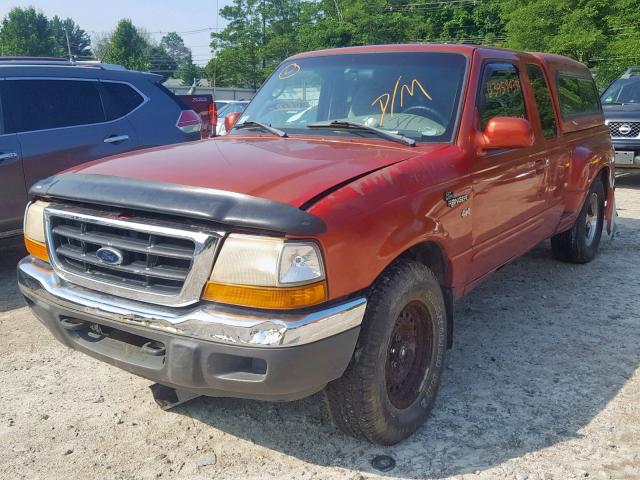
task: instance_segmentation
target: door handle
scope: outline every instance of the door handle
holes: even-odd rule
[[[18,154],[14,152],[9,152],[11,153],[6,153],[0,154],[0,162],[6,161],[9,160],[13,160],[18,158]]]
[[[129,139],[129,135],[111,135],[113,136],[109,136],[104,139],[104,143],[110,144],[123,142]]]

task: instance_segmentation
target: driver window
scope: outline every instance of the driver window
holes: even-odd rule
[[[312,72],[300,70],[296,63],[291,63],[289,69],[277,74],[280,88],[273,92],[271,100],[261,114],[266,116],[267,123],[283,125],[304,125],[316,121],[319,100],[322,83],[319,76]]]
[[[525,104],[519,74],[515,66],[509,63],[490,63],[485,66],[479,99],[480,131],[484,130],[489,120],[494,117],[500,116],[526,118]]]

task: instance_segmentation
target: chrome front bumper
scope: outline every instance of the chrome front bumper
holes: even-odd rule
[[[176,308],[147,304],[108,295],[69,283],[60,278],[49,265],[31,257],[27,257],[18,264],[18,280],[21,293],[30,300],[42,302],[97,318],[201,340],[229,345],[268,348],[292,347],[311,343],[328,338],[360,326],[366,307],[366,298],[359,298],[309,313],[274,313],[233,308],[206,302],[191,307]]]

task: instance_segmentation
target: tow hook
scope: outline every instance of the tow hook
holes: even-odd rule
[[[149,387],[156,403],[165,411],[190,401],[201,396],[196,393],[184,390],[175,389],[168,386],[156,383]]]

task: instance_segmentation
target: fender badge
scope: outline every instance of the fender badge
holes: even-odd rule
[[[465,194],[457,196],[451,191],[444,192],[444,199],[447,205],[451,208],[453,208],[467,201],[468,199],[468,194]]]
[[[461,217],[464,218],[465,218],[471,215],[471,209],[467,207],[463,209],[462,209],[461,213]]]

